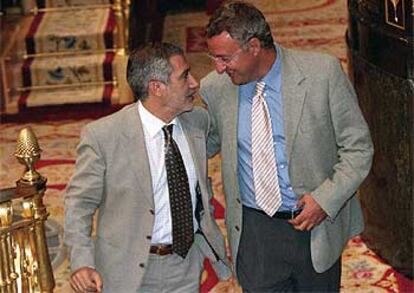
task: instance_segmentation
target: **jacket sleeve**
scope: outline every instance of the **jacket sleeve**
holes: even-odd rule
[[[373,154],[373,146],[367,124],[360,110],[355,92],[349,80],[343,71],[339,62],[336,59],[330,63],[329,78],[329,107],[334,130],[337,148],[338,161],[333,167],[333,174],[326,179],[311,193],[318,203],[325,211],[331,219],[335,218],[340,210],[355,192],[367,175],[371,167]]]
[[[94,215],[102,200],[103,193],[105,166],[105,162],[98,143],[91,130],[87,127],[82,131],[80,143],[77,148],[77,156],[75,172],[66,190],[65,201],[65,213],[64,240],[69,252],[72,272],[81,267],[88,267],[95,268],[95,250],[94,241],[91,235],[92,231]]]
[[[209,115],[209,127],[207,143],[207,154],[209,158],[210,158],[217,154],[220,150],[220,138],[216,119],[215,118],[216,116],[214,112],[213,103],[211,103],[211,100],[214,99],[214,88],[211,86],[209,76],[201,80],[201,85],[200,92],[203,102],[206,104]]]

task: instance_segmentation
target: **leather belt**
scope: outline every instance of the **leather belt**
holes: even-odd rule
[[[273,216],[272,218],[283,219],[288,220],[296,218],[302,211],[302,209],[297,209],[299,210],[289,211],[284,211],[276,212]],[[268,216],[264,211],[248,207],[244,206],[242,207],[259,213],[264,215]]]
[[[173,249],[171,244],[166,245],[164,244],[160,244],[158,245],[151,245],[150,248],[150,253],[152,254],[156,254],[161,256],[168,255],[173,253]]]
[[[296,218],[302,211],[301,208],[300,210],[290,211],[286,211],[276,212],[273,216],[273,218],[284,219],[286,219],[287,220]]]

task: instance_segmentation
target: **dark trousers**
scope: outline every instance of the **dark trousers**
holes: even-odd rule
[[[341,263],[339,259],[327,272],[317,273],[312,266],[310,247],[310,232],[299,231],[294,229],[288,221],[283,219],[271,218],[266,215],[251,208],[243,207],[243,225],[237,260],[237,275],[244,292],[339,292],[341,269]]]

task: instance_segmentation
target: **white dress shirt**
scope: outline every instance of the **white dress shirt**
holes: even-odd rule
[[[166,124],[147,110],[139,100],[138,105],[139,113],[143,127],[146,147],[151,171],[152,185],[154,195],[155,211],[155,220],[152,235],[152,244],[172,244],[172,222],[168,186],[165,162],[164,135],[162,129]],[[193,160],[188,143],[179,120],[175,118],[169,124],[174,124],[173,131],[173,138],[178,146],[185,165],[186,171],[188,176],[193,210],[193,214],[194,232],[199,227],[195,217],[196,195],[196,188],[197,180]]]

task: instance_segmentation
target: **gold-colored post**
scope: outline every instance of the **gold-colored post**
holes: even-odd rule
[[[33,259],[33,271],[36,272],[38,267],[38,280],[42,292],[52,292],[55,286],[50,259],[46,243],[46,238],[44,224],[47,219],[48,214],[42,200],[44,195],[46,183],[46,179],[41,176],[36,185],[37,191],[35,195],[28,200],[32,208],[34,221],[33,229],[33,233],[30,233],[29,241],[35,252],[34,255],[37,255],[38,259]],[[23,181],[16,183],[19,189],[19,184],[26,185],[27,183]]]
[[[11,231],[12,219],[13,212],[12,207],[12,203],[10,200],[0,203],[0,227],[1,231],[0,240],[1,264],[0,288],[1,292],[17,292],[17,284],[16,282],[17,276],[14,269],[14,256],[12,238],[10,231]]]
[[[130,11],[130,7],[131,1],[129,0],[123,0],[123,10],[124,18],[123,16],[124,30],[124,44],[126,51],[128,51],[129,39],[129,23]]]
[[[0,291],[1,293],[5,292],[6,288],[5,288],[7,283],[6,280],[7,273],[5,268],[7,264],[6,265],[6,260],[7,254],[2,250],[4,249],[0,248]],[[0,236],[1,238],[2,236],[2,235]]]
[[[39,288],[39,272],[38,267],[39,257],[37,252],[36,241],[36,236],[34,216],[34,208],[32,200],[33,197],[29,197],[24,199],[22,205],[23,209],[22,218],[31,222],[23,231],[24,238],[23,239],[24,242],[22,247],[24,247],[24,260],[25,272],[27,276],[27,285],[30,290],[35,290],[35,288]]]
[[[115,14],[117,30],[117,49],[122,50],[124,50],[125,46],[125,28],[123,10],[122,4],[122,0],[114,0],[113,9]]]
[[[2,92],[3,100],[0,104],[3,108],[3,110],[6,110],[7,108],[7,104],[10,103],[10,90],[8,80],[8,74],[6,71],[6,66],[5,62],[6,62],[5,58],[0,58],[0,70],[3,87]]]
[[[17,181],[17,185],[16,192],[17,196],[23,198],[23,213],[22,215],[25,220],[32,221],[33,224],[29,225],[27,233],[23,246],[24,252],[20,253],[25,260],[25,267],[29,280],[29,291],[33,288],[40,289],[40,292],[52,292],[55,285],[50,259],[47,248],[44,224],[48,216],[46,209],[43,203],[43,198],[46,188],[46,179],[37,172],[34,167],[35,163],[40,157],[41,150],[32,129],[29,127],[22,130],[19,135],[15,155],[21,163],[26,166],[26,171],[21,179]]]
[[[30,275],[28,269],[27,255],[27,251],[26,247],[28,246],[26,235],[27,237],[27,228],[23,228],[16,231],[14,235],[16,243],[15,251],[16,253],[16,263],[17,269],[19,273],[20,279],[19,277],[20,292],[33,292],[30,282]]]

